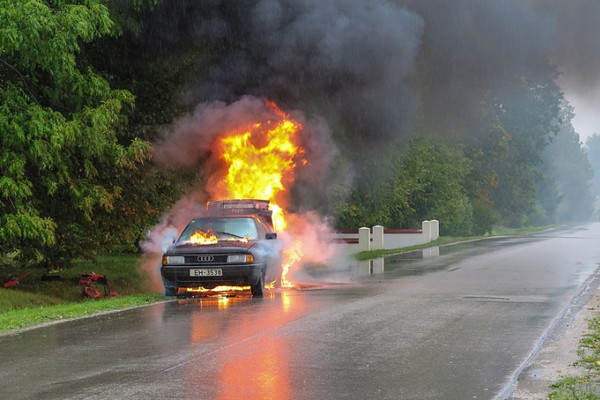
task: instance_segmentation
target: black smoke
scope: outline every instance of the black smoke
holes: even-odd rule
[[[146,27],[151,30],[152,43],[162,43],[166,47],[192,41],[205,41],[212,58],[208,68],[202,63],[197,82],[186,92],[185,99],[191,105],[216,100],[231,103],[246,95],[268,98],[275,101],[285,109],[302,109],[309,115],[321,115],[344,136],[351,136],[361,146],[363,136],[387,141],[405,131],[414,109],[407,78],[414,73],[415,60],[423,31],[423,21],[418,15],[390,1],[380,0],[360,1],[276,0],[246,1],[174,1],[162,3]]]
[[[485,91],[502,86],[506,79],[546,73],[548,61],[581,89],[592,88],[600,76],[600,2],[587,0],[503,0],[491,1],[469,0],[330,0],[281,0],[205,1],[179,0],[160,3],[144,26],[150,44],[169,48],[202,42],[211,59],[198,61],[198,80],[186,93],[185,99],[191,104],[219,100],[231,103],[246,95],[270,98],[291,109],[300,109],[325,116],[337,131],[380,139],[405,134],[416,106],[422,102],[422,87],[436,88],[436,96],[451,104],[472,103],[469,97],[482,97]]]
[[[326,123],[338,146],[354,160],[365,161],[356,154],[365,153],[371,157],[379,151],[399,143],[399,139],[415,133],[415,120],[433,125],[425,128],[440,134],[458,128],[451,125],[478,115],[481,106],[498,92],[520,80],[551,76],[554,69],[568,77],[572,87],[584,90],[595,87],[600,71],[600,2],[581,0],[568,1],[554,0],[328,0],[258,0],[222,1],[171,0],[160,3],[152,12],[144,27],[148,43],[160,48],[184,48],[192,43],[203,50],[198,57],[196,79],[181,96],[191,109],[218,101],[231,104],[248,95],[273,100],[285,110],[302,110],[308,118],[318,118]]]
[[[533,2],[537,11],[552,21],[554,29],[550,32],[552,44],[551,48],[550,59],[559,67],[559,71],[563,74],[561,81],[568,83],[569,87],[579,92],[597,91],[600,83],[600,2],[593,0],[576,0],[572,1],[550,0],[537,0]]]

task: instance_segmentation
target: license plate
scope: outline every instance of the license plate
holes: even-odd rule
[[[193,277],[205,277],[218,276],[222,276],[222,269],[218,268],[219,269],[191,269],[190,272],[190,276]]]

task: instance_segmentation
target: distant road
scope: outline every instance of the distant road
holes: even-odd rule
[[[321,284],[294,290],[269,292],[262,300],[245,296],[180,300],[112,314],[68,322],[0,338],[0,397],[8,399],[429,399],[491,399],[509,396],[515,377],[539,347],[548,330],[571,302],[595,288],[600,252],[600,223],[549,231],[530,236],[492,239],[441,247],[438,256],[423,258],[420,251],[387,258],[382,265],[354,267],[335,273],[319,272]]]

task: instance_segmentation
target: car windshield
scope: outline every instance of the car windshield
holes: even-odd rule
[[[179,239],[180,242],[186,241],[190,241],[194,235],[202,234],[215,235],[217,240],[236,240],[240,239],[251,240],[258,240],[258,234],[255,222],[252,218],[230,218],[199,218],[192,221],[183,231]]]

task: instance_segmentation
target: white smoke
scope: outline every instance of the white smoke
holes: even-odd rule
[[[142,274],[150,283],[153,290],[162,291],[163,287],[160,275],[161,257],[170,245],[173,244],[181,232],[190,221],[194,218],[202,215],[205,209],[205,205],[198,200],[199,196],[190,195],[181,199],[167,212],[163,216],[160,222],[147,232],[145,240],[141,244],[141,248],[144,254],[140,263],[138,269]]]

